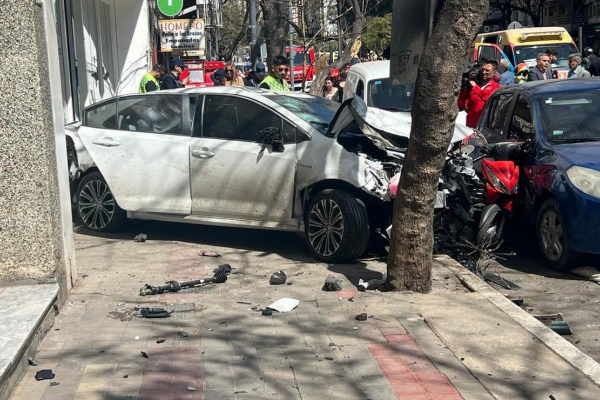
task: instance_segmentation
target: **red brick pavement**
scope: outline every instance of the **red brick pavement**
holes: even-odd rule
[[[393,389],[399,399],[420,400],[458,400],[463,398],[450,383],[445,375],[439,372],[411,336],[407,334],[402,328],[381,328],[389,343],[373,343],[366,345]]]

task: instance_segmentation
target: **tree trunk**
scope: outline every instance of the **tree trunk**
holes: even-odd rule
[[[280,1],[266,0],[260,3],[263,12],[264,24],[263,28],[264,32],[267,51],[267,59],[268,69],[270,72],[272,59],[278,55],[285,55],[285,47],[287,35],[287,29],[288,25],[285,17],[289,14],[289,3],[286,1]]]
[[[388,263],[387,288],[391,290],[408,290],[427,293],[430,289],[433,242],[433,213],[438,181],[445,159],[447,149],[451,140],[458,111],[457,106],[461,74],[468,56],[468,49],[487,13],[489,0],[446,0],[432,36],[429,40],[419,65],[412,114],[411,136],[395,202],[391,245]]]

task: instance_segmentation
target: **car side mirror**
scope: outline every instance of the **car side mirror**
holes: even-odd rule
[[[283,136],[280,128],[271,127],[267,127],[260,131],[260,142],[263,146],[263,147],[267,145],[271,145],[274,152],[284,152]]]

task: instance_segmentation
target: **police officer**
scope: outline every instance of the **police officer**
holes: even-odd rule
[[[184,87],[187,82],[183,82],[180,80],[180,76],[183,72],[183,70],[187,67],[181,59],[173,59],[170,63],[170,67],[171,71],[163,77],[161,84],[161,89],[163,90],[174,89]]]
[[[289,85],[286,79],[289,69],[288,59],[282,55],[279,55],[273,58],[271,72],[260,84],[258,87],[275,91],[290,91]]]
[[[166,75],[166,71],[163,65],[157,64],[152,67],[152,70],[145,74],[140,81],[139,92],[142,93],[150,92],[160,90],[160,80]]]

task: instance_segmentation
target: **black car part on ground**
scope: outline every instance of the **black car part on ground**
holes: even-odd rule
[[[167,285],[161,286],[154,286],[147,284],[142,288],[140,290],[140,296],[154,295],[169,292],[177,292],[183,289],[196,287],[197,286],[210,283],[223,283],[227,281],[227,274],[223,271],[219,271],[211,278],[183,282],[173,281],[168,281]]]

